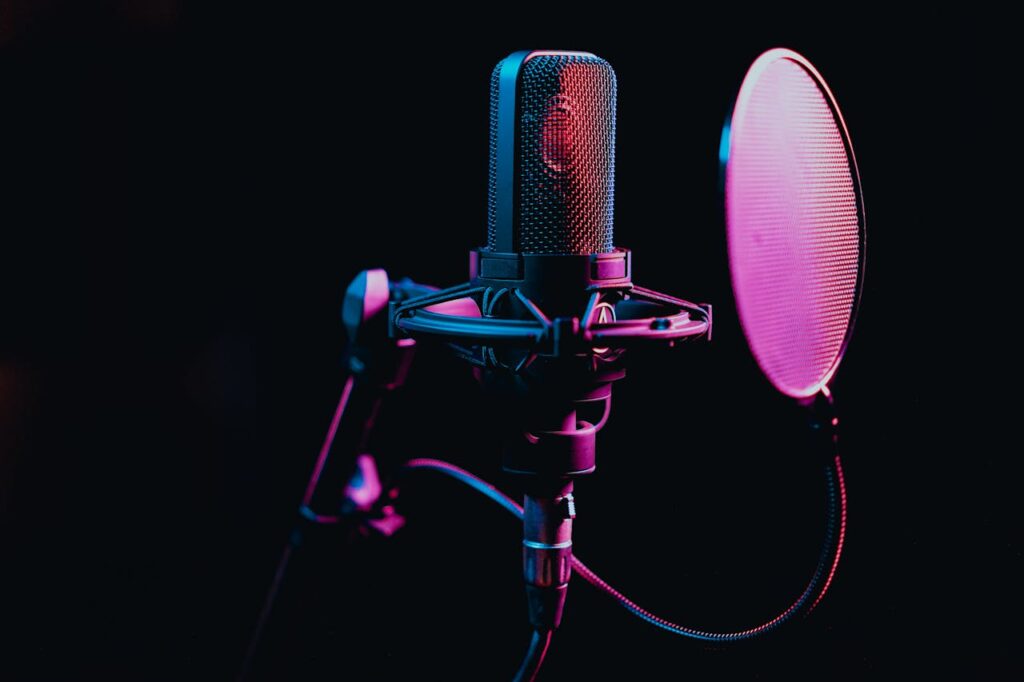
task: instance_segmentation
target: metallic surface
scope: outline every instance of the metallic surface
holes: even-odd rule
[[[512,54],[496,66],[491,79],[491,125],[488,230],[488,248],[493,251],[539,254],[584,254],[609,252],[614,248],[612,231],[616,81],[610,64],[589,53],[553,52],[533,52]],[[514,114],[513,138],[503,133]],[[514,91],[514,102],[509,101],[510,89]]]
[[[550,494],[539,496],[529,494],[525,495],[523,555],[524,578],[527,583],[540,587],[556,587],[568,583],[572,570],[571,562],[572,550],[572,524],[574,512],[571,481],[565,481]]]

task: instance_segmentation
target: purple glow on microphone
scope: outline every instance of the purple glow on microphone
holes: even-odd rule
[[[732,281],[743,330],[758,364],[779,391],[800,399],[817,393],[831,378],[842,356],[855,313],[862,275],[864,232],[864,219],[856,166],[845,125],[831,93],[815,69],[799,54],[778,48],[762,54],[750,68],[741,87],[730,123],[725,128],[720,154],[725,161],[726,216]]]

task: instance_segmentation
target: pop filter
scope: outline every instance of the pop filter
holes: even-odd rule
[[[726,218],[731,276],[738,313],[747,342],[762,371],[779,391],[794,398],[809,398],[825,388],[839,364],[851,334],[863,280],[864,265],[865,223],[859,176],[847,128],[831,91],[815,68],[803,56],[786,49],[773,49],[761,55],[750,67],[741,86],[732,115],[723,132],[721,160],[724,165]]]
[[[788,49],[772,49],[757,57],[745,76],[721,141],[720,160],[724,165],[726,222],[731,276],[739,317],[747,342],[758,364],[776,389],[807,406],[811,431],[824,458],[829,494],[826,538],[818,568],[801,601],[813,610],[829,589],[842,553],[846,523],[846,494],[837,436],[838,422],[828,385],[843,356],[851,334],[863,283],[865,244],[865,222],[859,175],[848,132],[835,100],[820,74],[804,57]]]

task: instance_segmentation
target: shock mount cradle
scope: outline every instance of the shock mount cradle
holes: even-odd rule
[[[527,592],[530,621],[536,632],[549,633],[560,624],[572,567],[572,525],[575,514],[573,479],[595,471],[596,435],[609,418],[612,384],[625,376],[623,357],[628,347],[649,343],[674,345],[681,341],[711,336],[712,306],[694,303],[633,285],[631,278],[631,253],[619,247],[610,253],[583,255],[505,254],[478,249],[471,252],[470,282],[389,305],[389,332],[392,338],[427,338],[446,343],[457,355],[472,365],[487,394],[498,403],[496,430],[503,434],[503,469],[524,479],[523,573]],[[604,406],[599,416],[589,421],[579,416],[596,404]],[[450,313],[454,304],[462,314]]]

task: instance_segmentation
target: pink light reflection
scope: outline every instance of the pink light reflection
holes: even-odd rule
[[[835,551],[828,575],[818,595],[808,610],[813,611],[823,599],[830,587],[841,559],[845,538],[847,518],[847,497],[844,477],[840,458],[837,454],[834,460],[840,498],[840,511],[839,528]]]
[[[730,125],[726,174],[726,207],[731,273],[739,314],[747,340],[762,370],[780,391],[793,397],[808,397],[818,392],[833,374],[841,356],[855,309],[862,259],[862,215],[856,169],[843,122],[830,92],[818,73],[801,55],[779,48],[765,53],[753,63],[742,85]]]

